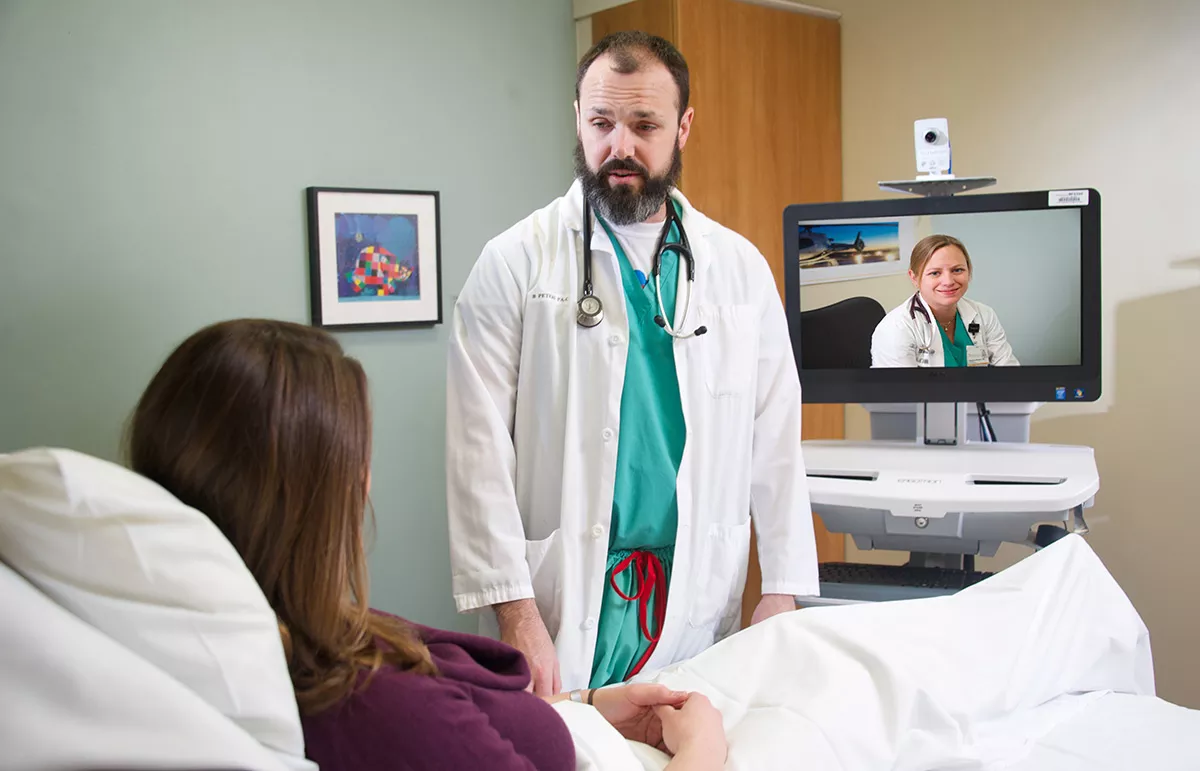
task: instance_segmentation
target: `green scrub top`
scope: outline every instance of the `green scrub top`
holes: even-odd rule
[[[944,355],[944,367],[967,367],[967,347],[972,344],[971,340],[962,319],[961,314],[956,313],[955,332],[955,339],[952,343],[941,325],[937,325],[942,338]]]
[[[643,287],[624,251],[606,222],[600,219],[618,257],[629,322],[629,343],[621,405],[613,505],[604,590],[590,684],[593,688],[624,681],[651,645],[647,635],[659,634],[654,612],[655,601],[664,603],[670,579],[678,521],[676,479],[685,443],[686,431],[674,359],[673,338],[653,321],[659,311],[652,274]],[[668,318],[674,319],[678,255],[671,249],[662,258],[660,281],[664,290],[663,305]],[[654,580],[653,589],[646,592],[644,634],[641,601],[624,599],[613,587],[613,572],[619,566],[623,567],[614,582],[628,598],[638,593],[642,581]],[[677,226],[672,226],[667,241],[679,242]],[[622,566],[635,551],[642,553],[632,563]],[[657,561],[663,571],[648,569]]]

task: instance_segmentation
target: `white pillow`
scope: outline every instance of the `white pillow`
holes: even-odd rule
[[[4,707],[0,712],[0,752],[5,769],[35,769],[232,768],[260,771],[287,771],[289,765],[183,685],[55,603],[4,564],[0,562],[0,604],[8,622],[0,624],[0,678]]]
[[[118,465],[65,449],[34,449],[0,456],[0,558],[67,610],[183,684],[295,768],[314,768],[304,757],[303,733],[275,616],[258,585],[230,543],[205,515],[179,501],[157,484]]]

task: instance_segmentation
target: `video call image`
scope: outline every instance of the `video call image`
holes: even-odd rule
[[[797,234],[800,287],[801,367],[807,369],[1022,366],[1072,366],[1080,364],[1080,225],[1078,208],[912,216],[897,218],[801,222]]]

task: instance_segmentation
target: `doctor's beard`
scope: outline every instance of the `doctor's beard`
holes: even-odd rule
[[[574,156],[575,173],[589,202],[601,216],[612,224],[620,226],[644,222],[658,211],[666,201],[672,188],[676,186],[682,170],[682,154],[677,144],[673,152],[671,164],[663,175],[653,175],[641,164],[631,159],[610,159],[594,173],[588,168],[581,142],[577,141]],[[607,178],[613,171],[632,171],[641,175],[643,184],[640,190],[631,185],[610,185]]]

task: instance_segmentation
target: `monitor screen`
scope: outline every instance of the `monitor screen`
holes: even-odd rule
[[[1089,401],[1099,396],[1099,194],[1089,189],[794,205],[785,210],[786,307],[806,402]]]

